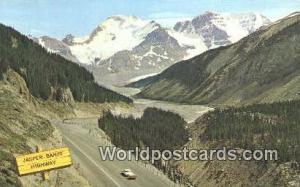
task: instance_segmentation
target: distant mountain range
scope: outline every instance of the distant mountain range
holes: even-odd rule
[[[160,72],[166,68],[183,59],[188,59],[209,49],[215,48],[233,43],[246,36],[263,26],[270,24],[270,20],[260,14],[252,13],[237,14],[204,12],[204,14],[197,16],[191,20],[176,23],[173,28],[164,28],[154,21],[147,21],[131,16],[114,16],[110,17],[102,23],[87,36],[83,37],[75,37],[71,35],[66,36],[62,41],[45,36],[40,38],[32,38],[51,52],[57,53],[68,59],[86,66],[93,72],[97,80],[101,82],[122,83],[127,81],[133,77]]]
[[[191,59],[177,63],[164,71],[160,74],[152,77],[147,78],[131,84],[131,86],[144,88],[138,96],[148,98],[181,102],[203,104],[225,104],[232,105],[244,103],[257,103],[287,100],[300,99],[300,33],[300,13],[294,13],[281,20],[280,20],[253,33],[234,44],[207,51]]]
[[[47,49],[48,52],[52,53],[56,53],[60,55],[68,60],[70,60],[73,62],[79,62],[75,56],[72,53],[68,45],[62,41],[61,41],[57,39],[46,36],[43,36],[39,38],[34,38],[36,37],[29,36],[29,38],[33,40],[39,44],[46,49]]]

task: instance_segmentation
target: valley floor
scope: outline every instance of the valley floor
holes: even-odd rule
[[[190,105],[184,104],[165,101],[154,100],[148,99],[143,99],[135,98],[134,95],[140,92],[140,89],[123,87],[112,87],[113,90],[121,94],[123,94],[129,97],[133,97],[133,107],[129,108],[125,110],[119,107],[114,107],[116,108],[112,111],[116,114],[121,114],[127,116],[132,115],[135,117],[141,117],[144,110],[148,107],[153,107],[173,112],[178,114],[182,116],[185,120],[185,121],[189,123],[194,121],[202,115],[207,112],[213,110],[213,108],[203,105]]]

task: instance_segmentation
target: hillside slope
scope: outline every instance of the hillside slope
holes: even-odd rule
[[[296,13],[277,22],[270,26],[263,28],[234,44],[208,51],[192,59],[180,62],[167,69],[159,75],[133,83],[129,86],[140,87],[144,87],[139,96],[148,98],[173,101],[178,102],[195,103],[228,104],[233,105],[239,103],[266,102],[294,99],[300,98],[300,34],[300,15]]]
[[[64,146],[60,132],[51,124],[50,120],[78,116],[97,115],[117,103],[128,103],[132,100],[100,86],[95,83],[92,74],[85,69],[74,63],[70,62],[59,56],[51,54],[34,42],[11,28],[0,25],[0,132],[0,186],[10,187],[17,186],[47,187],[48,186],[90,186],[86,179],[79,175],[73,166],[60,170],[50,171],[50,180],[46,181],[41,180],[41,175],[31,175],[19,177],[16,166],[15,156],[22,154],[35,152],[38,145],[45,149],[50,149]],[[107,101],[111,103],[102,103]],[[85,101],[81,103],[77,101]]]
[[[76,101],[106,102],[122,101],[127,102],[131,102],[130,98],[125,97],[98,85],[95,81],[93,75],[85,69],[76,64],[66,60],[59,55],[51,54],[44,49],[42,47],[13,29],[0,24],[0,74],[2,75],[7,69],[11,68],[23,77],[31,94],[36,97],[46,100],[51,97],[53,97],[60,100],[61,90],[69,88],[73,96]]]
[[[16,155],[35,152],[37,144],[45,149],[64,146],[62,142],[62,137],[56,128],[50,122],[47,118],[53,116],[63,115],[63,111],[67,114],[73,114],[67,111],[67,105],[61,103],[59,107],[53,107],[36,99],[30,94],[25,82],[23,78],[12,70],[8,70],[3,76],[3,80],[0,80],[0,186],[10,187],[21,186],[43,187],[50,186],[54,186],[59,183],[62,186],[89,186],[88,182],[72,167],[61,170],[51,171],[49,181],[42,181],[40,175],[31,175],[19,177],[16,167],[15,158]]]
[[[279,160],[275,161],[265,160],[256,161],[253,159],[249,161],[231,160],[218,160],[214,158],[213,160],[179,161],[174,163],[182,172],[185,180],[193,184],[192,186],[288,186],[300,186],[299,166],[300,158],[300,151],[298,147],[300,142],[299,134],[300,130],[299,121],[300,123],[299,112],[300,101],[298,101],[282,102],[267,104],[256,104],[239,108],[218,109],[205,114],[199,118],[194,123],[187,125],[191,139],[185,146],[189,149],[201,150],[206,149],[211,150],[218,149],[222,150],[224,146],[227,150],[232,149],[236,149],[241,157],[243,150],[248,149],[255,150],[274,149],[278,150],[278,156]]]

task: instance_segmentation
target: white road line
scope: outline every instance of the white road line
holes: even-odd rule
[[[89,156],[78,146],[71,140],[68,137],[64,136],[64,138],[68,141],[75,147],[86,157],[98,168],[109,178],[110,178],[113,183],[114,183],[119,187],[121,187],[121,185],[117,182],[102,168],[98,165],[96,161]]]

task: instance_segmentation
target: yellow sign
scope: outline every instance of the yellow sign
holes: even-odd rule
[[[18,156],[16,158],[19,174],[22,175],[38,172],[45,171],[53,169],[58,168],[69,166],[73,163],[72,162],[69,149],[65,147],[66,148],[62,148],[56,149],[43,151],[41,152],[24,155]]]

